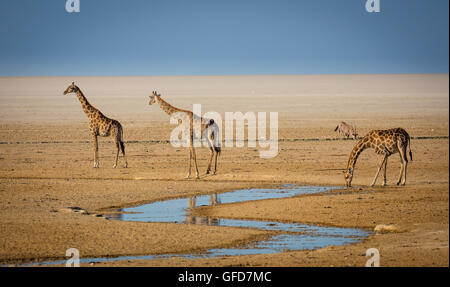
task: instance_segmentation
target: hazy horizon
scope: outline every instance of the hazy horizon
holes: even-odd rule
[[[196,74],[164,75],[163,74],[159,75],[34,75],[4,76],[0,75],[0,78],[40,78],[38,77],[47,78],[65,78],[74,77],[82,78],[97,77],[102,78],[115,77],[119,78],[120,77],[133,77],[137,78],[142,77],[200,77],[241,77],[276,76],[328,76],[326,75],[335,76],[343,76],[362,75],[360,76],[369,75],[395,75],[399,76],[404,75],[450,75],[450,72],[437,73],[433,73],[428,73],[336,73],[306,74],[308,73],[300,74],[208,74],[210,75]]]

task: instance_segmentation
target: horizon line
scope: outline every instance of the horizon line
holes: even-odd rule
[[[348,75],[449,75],[449,72],[424,72],[422,73],[310,73],[312,74],[304,73],[290,73],[282,74],[284,73],[264,74],[202,74],[172,74],[150,75],[0,75],[0,78],[40,78],[71,77],[234,77],[238,76],[242,77],[249,76],[316,76],[337,75],[335,76],[343,75],[341,76]]]

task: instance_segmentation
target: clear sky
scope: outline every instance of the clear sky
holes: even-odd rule
[[[381,0],[381,13],[366,13],[365,0],[80,0],[81,13],[66,13],[64,0],[1,0],[0,8],[0,76],[127,75],[216,75],[239,74],[309,74],[360,73],[449,73],[449,0]]]

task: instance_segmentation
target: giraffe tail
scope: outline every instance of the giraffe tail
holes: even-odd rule
[[[410,160],[413,161],[411,147],[411,142],[409,136],[408,138],[408,146],[409,152]]]
[[[123,155],[125,155],[125,149],[124,142],[122,141],[118,142],[120,143],[120,148]]]
[[[125,148],[123,140],[123,129],[120,123],[118,121],[118,130],[119,128],[118,135],[118,143],[119,143],[122,154],[125,155]]]

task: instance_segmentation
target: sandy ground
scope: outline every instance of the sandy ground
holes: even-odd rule
[[[334,246],[312,251],[288,251],[276,254],[199,259],[129,260],[95,264],[102,266],[363,266],[367,259],[364,252],[371,247],[380,249],[381,266],[448,266],[449,165],[448,118],[448,75],[324,75],[316,76],[161,77],[62,78],[0,78],[0,226],[0,263],[9,264],[50,259],[64,259],[66,248],[77,247],[83,257],[201,252],[210,248],[232,246],[265,238],[271,233],[253,229],[161,223],[138,223],[113,221],[91,215],[105,214],[117,208],[190,195],[229,191],[234,189],[290,183],[344,186],[343,171],[355,141],[331,140],[340,136],[332,131],[340,120],[355,123],[360,135],[377,128],[404,127],[414,138],[411,143],[414,160],[409,164],[407,187],[395,186],[400,166],[397,154],[391,157],[388,164],[388,187],[367,187],[374,175],[380,158],[368,149],[361,155],[355,173],[354,188],[337,190],[330,193],[198,208],[197,213],[211,217],[246,218],[372,229],[381,224],[394,224],[398,231],[373,235],[363,242],[349,246]],[[219,159],[217,176],[204,176],[208,155],[207,149],[197,149],[199,167],[202,175],[200,180],[185,180],[188,155],[184,148],[176,148],[165,142],[174,126],[169,124],[169,118],[156,106],[148,106],[148,94],[157,89],[167,101],[181,108],[192,109],[192,103],[201,103],[203,111],[232,112],[278,111],[279,115],[279,149],[276,158],[262,160],[259,156],[260,147],[225,147]],[[86,119],[75,96],[63,96],[62,92],[71,81],[76,81],[91,103],[107,115],[120,121],[123,125],[129,168],[113,169],[114,149],[109,139],[100,139],[100,169],[93,169],[93,154]],[[88,210],[89,215],[66,211],[71,205]]]

